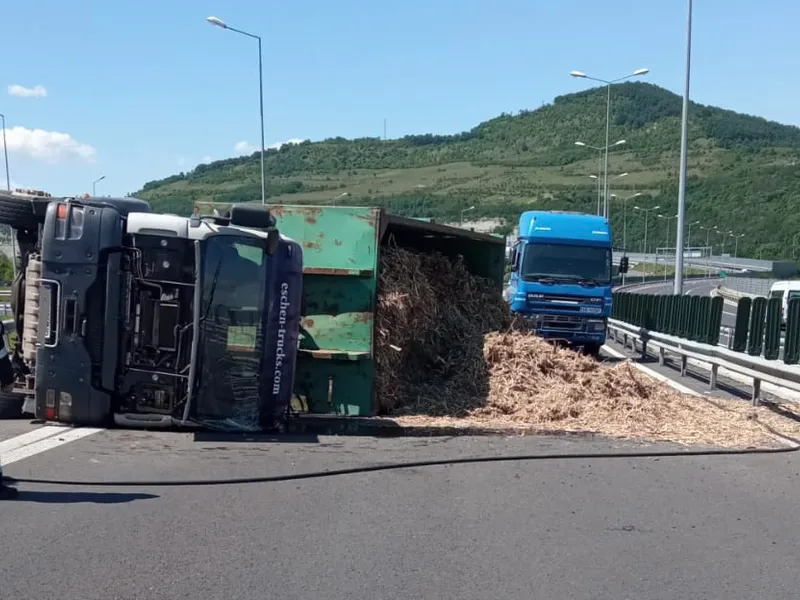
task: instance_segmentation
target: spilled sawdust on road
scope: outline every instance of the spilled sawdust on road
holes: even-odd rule
[[[743,401],[699,397],[680,393],[644,374],[627,361],[610,367],[578,352],[551,345],[530,332],[524,324],[513,319],[503,299],[492,284],[469,273],[462,259],[453,260],[438,254],[418,253],[391,245],[382,253],[376,321],[376,386],[380,413],[403,426],[429,428],[488,429],[511,433],[548,432],[592,433],[626,439],[733,448],[777,446],[781,443],[764,425],[790,436],[800,436],[800,413],[788,406],[782,414],[770,406],[753,407]]]

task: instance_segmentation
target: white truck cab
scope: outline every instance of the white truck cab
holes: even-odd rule
[[[800,298],[800,280],[788,280],[786,281],[778,281],[772,284],[769,293],[769,298],[781,298],[782,302],[782,327],[786,327],[786,323],[788,308],[788,301],[794,298]]]

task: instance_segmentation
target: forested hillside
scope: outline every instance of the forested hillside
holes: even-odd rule
[[[475,205],[470,218],[504,217],[509,229],[520,212],[530,208],[596,211],[597,181],[588,177],[598,172],[598,152],[574,144],[578,141],[601,147],[605,132],[605,88],[557,97],[551,105],[499,116],[458,135],[421,134],[394,140],[338,138],[281,147],[267,152],[268,202],[330,204],[338,196],[341,203],[384,206],[399,214],[457,220],[462,209]],[[795,234],[800,231],[800,216],[795,199],[800,198],[800,129],[718,108],[693,104],[691,108],[689,178],[687,193],[688,222],[701,221],[692,230],[693,242],[706,242],[700,225],[747,234],[739,243],[740,254],[768,257],[791,257]],[[644,220],[632,205],[660,206],[664,215],[676,214],[681,97],[654,85],[636,82],[613,87],[611,141],[626,140],[611,151],[609,173],[611,192],[616,195],[611,211],[617,245],[622,245],[622,197],[643,194],[627,204],[629,249],[639,250],[644,233]],[[135,195],[151,201],[160,210],[188,215],[195,201],[242,202],[260,199],[259,153],[196,166],[195,170],[145,184]],[[649,240],[662,245],[667,234],[665,222],[652,218]],[[711,242],[719,244],[722,237],[711,235]]]

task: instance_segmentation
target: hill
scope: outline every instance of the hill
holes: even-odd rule
[[[597,147],[605,142],[605,88],[596,88],[559,97],[541,108],[502,115],[457,135],[423,134],[394,140],[337,138],[284,146],[267,152],[268,202],[329,204],[344,193],[348,204],[383,206],[402,215],[458,220],[462,210],[475,205],[469,219],[501,217],[509,230],[520,212],[529,208],[596,211],[597,183],[588,176],[598,172],[597,151],[574,145],[578,140]],[[767,258],[791,258],[796,233],[800,231],[800,214],[794,200],[800,197],[800,129],[714,107],[691,104],[689,177],[687,189],[687,222],[701,221],[692,230],[693,243],[706,243],[700,225],[746,234],[739,243],[739,254]],[[609,162],[609,180],[622,173],[628,174],[610,183],[611,192],[622,198],[639,192],[635,202],[644,207],[659,205],[663,214],[673,216],[677,206],[681,97],[652,84],[633,82],[616,85],[612,91],[611,142],[624,138],[626,143],[612,149]],[[187,215],[195,201],[242,202],[260,198],[259,153],[196,166],[195,170],[145,184],[135,195],[148,200],[158,209]],[[627,246],[633,251],[641,250],[645,219],[627,202]],[[667,233],[667,224],[651,217],[647,244],[664,245]],[[617,245],[622,246],[623,202],[616,198],[610,211]],[[715,248],[724,237],[711,235]],[[669,235],[674,239],[674,221]]]

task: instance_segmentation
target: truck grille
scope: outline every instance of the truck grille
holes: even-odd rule
[[[555,329],[567,331],[582,331],[584,328],[585,318],[571,315],[546,315],[526,314],[526,318],[533,323],[536,329]]]

